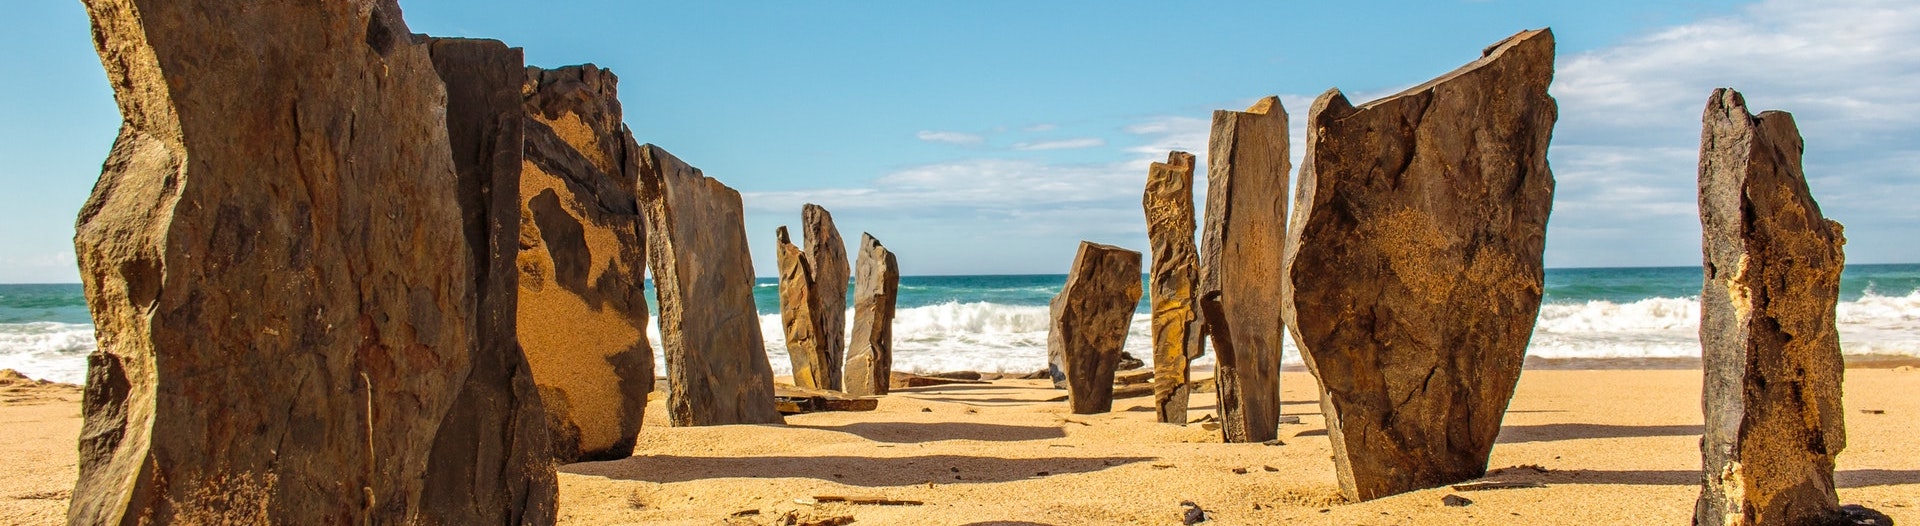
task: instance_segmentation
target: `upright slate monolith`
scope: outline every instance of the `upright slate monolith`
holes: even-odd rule
[[[1546,154],[1558,110],[1547,90],[1553,74],[1554,42],[1549,30],[1524,31],[1485,49],[1482,58],[1437,79],[1356,108],[1336,89],[1319,96],[1309,114],[1307,149],[1288,240],[1285,315],[1309,367],[1318,378],[1340,484],[1348,499],[1364,500],[1481,477],[1513,392],[1542,297],[1544,233],[1555,187]]]
[[[890,386],[893,340],[892,328],[895,315],[899,276],[896,257],[871,235],[863,233],[856,268],[853,324],[845,371],[845,392],[855,395],[886,395]]]
[[[1835,323],[1845,240],[1841,224],[1825,218],[1810,192],[1800,161],[1804,146],[1792,115],[1778,110],[1752,116],[1739,92],[1718,88],[1704,110],[1698,180],[1704,259],[1700,333],[1704,368],[1704,486],[1696,506],[1695,524],[1716,525],[1819,524],[1839,513],[1834,478],[1835,458],[1846,446],[1842,397],[1843,364]]]
[[[1201,324],[1196,294],[1199,278],[1199,261],[1194,239],[1196,225],[1193,189],[1194,156],[1187,152],[1170,152],[1166,163],[1153,163],[1150,168],[1143,200],[1152,257],[1150,269],[1155,406],[1158,422],[1186,424],[1189,394],[1189,362],[1201,352],[1200,328]]]
[[[1224,440],[1237,443],[1262,442],[1277,438],[1280,413],[1279,380],[1281,351],[1286,332],[1280,316],[1282,257],[1287,225],[1287,184],[1290,167],[1287,113],[1277,97],[1266,97],[1244,112],[1215,111],[1209,145],[1208,192],[1200,258],[1200,285],[1198,293],[1203,307],[1211,305],[1218,312],[1202,314],[1218,362],[1216,377]]]
[[[394,524],[458,513],[441,507],[467,504],[422,499],[424,484],[437,478],[432,450],[469,378],[474,356],[498,348],[476,329],[483,306],[445,116],[447,97],[426,45],[414,43],[393,2],[87,0],[94,41],[124,120],[95,187],[76,220],[75,248],[100,347],[89,359],[75,486],[67,515],[72,524]]]
[[[518,310],[520,338],[549,414],[549,426],[556,438],[555,453],[561,462],[625,458],[631,456],[654,380],[652,351],[647,333],[649,315],[643,287],[647,253],[634,186],[639,169],[638,147],[623,119],[615,74],[590,64],[552,69],[524,69],[525,159],[519,190],[520,206],[520,303]]]
[[[1118,247],[1082,241],[1079,247],[1066,283],[1050,304],[1049,353],[1059,357],[1067,378],[1070,405],[1075,414],[1107,413],[1112,407],[1114,375],[1133,315],[1141,295],[1141,254],[1137,252]]]
[[[843,390],[843,366],[846,359],[847,339],[847,296],[851,271],[846,252],[846,246],[833,221],[831,214],[823,207],[810,203],[803,206],[802,215],[805,252],[812,275],[812,294],[820,307],[814,311],[822,330],[821,341],[825,360],[820,367],[826,383],[820,388],[834,390]]]
[[[477,304],[476,341],[469,354],[472,366],[463,388],[441,424],[432,449],[422,502],[445,524],[552,524],[557,515],[557,483],[547,413],[517,336],[518,272],[516,265],[520,220],[518,193],[522,163],[523,119],[521,92],[525,72],[522,51],[495,40],[434,38],[427,41],[431,58],[447,90],[447,126],[467,244],[475,262]]]
[[[815,295],[813,274],[808,258],[800,248],[791,243],[786,226],[781,226],[776,230],[779,300],[786,347],[791,363],[794,385],[807,388],[832,390],[828,371],[830,364],[825,347],[824,332],[819,314],[821,300]]]
[[[775,407],[771,371],[752,294],[755,281],[744,226],[742,201],[738,192],[707,176],[651,143],[641,147],[638,193],[647,231],[648,251],[660,307],[659,324],[667,367],[669,387],[667,404],[670,422],[676,426],[775,423],[785,422]]]

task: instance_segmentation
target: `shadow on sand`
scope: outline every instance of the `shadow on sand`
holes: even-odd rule
[[[1702,472],[1695,470],[1600,470],[1574,469],[1570,470],[1555,470],[1536,475],[1517,477],[1521,480],[1535,481],[1550,484],[1607,484],[1692,486],[1702,484]],[[1920,484],[1920,470],[1861,469],[1838,471],[1835,475],[1836,487],[1849,489],[1882,486]],[[1504,480],[1510,477],[1490,477]]]
[[[991,483],[1030,479],[1043,472],[1052,475],[1093,472],[1116,466],[1153,460],[1149,457],[1062,457],[1018,459],[949,455],[880,458],[856,456],[784,456],[706,457],[655,455],[610,461],[577,463],[560,467],[560,472],[614,479],[669,483],[725,478],[810,478],[863,487],[906,486],[932,482],[944,484]]]
[[[858,422],[841,425],[812,425],[790,424],[793,428],[847,433],[875,442],[902,444],[954,440],[967,440],[1009,442],[1056,439],[1066,437],[1065,431],[1058,427],[1029,426],[956,422],[916,423],[911,422]]]
[[[1603,438],[1690,436],[1700,435],[1704,428],[1700,425],[1673,425],[1639,426],[1578,423],[1556,423],[1552,424],[1510,426],[1503,427],[1496,441],[1499,444],[1508,444]]]

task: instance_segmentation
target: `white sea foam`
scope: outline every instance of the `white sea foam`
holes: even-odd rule
[[[16,324],[0,324],[0,369],[14,369],[32,378],[79,384],[85,380],[86,356],[96,348],[93,326],[89,324],[72,324],[52,322],[32,322]]]
[[[895,369],[912,372],[971,370],[985,372],[1024,373],[1045,368],[1048,313],[1046,306],[1017,306],[980,302],[948,303],[900,309],[895,319]],[[1528,353],[1543,358],[1697,357],[1699,305],[1696,298],[1652,298],[1626,303],[1601,301],[1543,305]],[[0,368],[14,368],[32,377],[67,382],[84,381],[85,356],[95,348],[92,325],[36,322],[20,324],[0,324]],[[1903,296],[1870,295],[1837,305],[1837,319],[1843,351],[1848,354],[1888,354],[1920,357],[1920,291]],[[778,313],[759,316],[760,326],[775,374],[789,374],[790,367]],[[1124,349],[1139,359],[1151,359],[1150,321],[1145,314],[1134,315]],[[1300,364],[1297,351],[1289,340],[1283,348],[1283,364]],[[656,349],[656,362],[664,362],[656,325],[649,332]],[[1212,366],[1211,354],[1195,363],[1202,367]]]

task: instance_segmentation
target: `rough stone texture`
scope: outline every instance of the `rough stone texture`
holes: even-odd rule
[[[1279,387],[1280,357],[1285,331],[1280,314],[1282,301],[1280,281],[1287,220],[1287,184],[1290,165],[1287,115],[1277,97],[1266,97],[1244,112],[1215,111],[1210,138],[1207,205],[1200,259],[1200,298],[1210,297],[1219,312],[1206,318],[1206,330],[1216,355],[1223,438],[1226,442],[1257,443],[1277,438],[1280,409]]]
[[[615,75],[590,64],[555,69],[525,68],[522,91],[525,118],[525,157],[519,193],[520,207],[519,266],[521,295],[518,316],[521,340],[548,412],[556,457],[563,462],[625,458],[632,453],[654,378],[652,351],[647,337],[648,308],[644,299],[645,241],[633,186],[639,173],[638,147],[622,120]]]
[[[896,257],[871,235],[863,233],[858,257],[852,337],[845,368],[845,391],[854,395],[883,395],[889,392],[891,373],[892,327],[896,309],[899,274]]]
[[[805,251],[812,274],[812,293],[818,303],[815,313],[822,330],[822,347],[826,360],[821,366],[826,382],[821,388],[836,390],[843,389],[843,366],[846,357],[847,341],[847,298],[851,271],[846,252],[846,246],[834,223],[830,213],[824,208],[814,204],[806,204],[803,208],[803,227]]]
[[[1155,404],[1158,422],[1187,424],[1189,362],[1201,352],[1200,321],[1196,296],[1198,281],[1198,255],[1194,239],[1196,225],[1193,189],[1194,156],[1187,152],[1170,152],[1166,163],[1153,163],[1150,168],[1143,200],[1152,257],[1150,270]]]
[[[1485,49],[1482,58],[1437,79],[1355,109],[1337,89],[1320,96],[1309,113],[1307,149],[1288,240],[1285,315],[1310,369],[1318,377],[1340,484],[1347,498],[1364,500],[1481,477],[1516,383],[1541,299],[1544,237],[1554,186],[1546,155],[1558,109],[1546,91],[1553,75],[1554,43],[1549,30],[1525,31]]]
[[[1840,513],[1833,477],[1836,457],[1845,447],[1844,411],[1841,396],[1843,365],[1835,324],[1845,238],[1840,224],[1823,217],[1809,190],[1801,163],[1803,143],[1791,114],[1772,110],[1753,117],[1740,94],[1726,88],[1714,91],[1704,110],[1698,184],[1703,236],[1704,268],[1700,332],[1704,370],[1704,486],[1696,507],[1695,524],[1715,525],[1817,524]]]
[[[755,281],[744,226],[742,202],[738,193],[654,145],[644,145],[640,157],[639,199],[648,235],[648,249],[661,311],[659,321],[669,378],[668,409],[670,422],[677,426],[771,423],[785,422],[774,406],[772,376],[752,294]]]
[[[442,514],[421,499],[431,448],[466,381],[476,344],[476,274],[444,119],[445,94],[425,45],[415,45],[392,2],[334,1],[87,0],[94,38],[124,120],[101,176],[76,222],[75,247],[100,347],[90,358],[76,484],[68,515],[73,524],[399,524]]]
[[[820,313],[822,298],[815,295],[814,278],[807,255],[791,243],[786,226],[777,228],[777,256],[779,275],[778,281],[781,318],[786,339],[786,349],[791,361],[794,383],[800,387],[815,389],[830,389],[832,363],[827,353]]]
[[[1123,248],[1082,241],[1066,283],[1050,304],[1049,353],[1060,358],[1067,377],[1070,404],[1075,414],[1105,413],[1112,409],[1114,375],[1133,314],[1141,295],[1141,253]]]
[[[518,187],[521,173],[523,125],[520,94],[523,77],[522,51],[494,40],[429,39],[429,52],[447,91],[447,123],[468,250],[476,263],[477,339],[469,354],[472,368],[433,445],[423,497],[424,506],[437,512],[422,519],[443,524],[551,524],[556,520],[557,484],[546,412],[517,337],[518,272],[515,265],[519,227]]]

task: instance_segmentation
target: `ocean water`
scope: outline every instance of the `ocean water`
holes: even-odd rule
[[[895,368],[912,372],[971,370],[986,372],[1030,372],[1044,367],[1049,301],[1064,283],[1065,275],[903,276],[895,324]],[[1549,358],[1696,358],[1701,272],[1697,267],[1547,269],[1546,294],[1528,352],[1530,356]],[[84,380],[85,356],[94,349],[92,328],[80,285],[0,285],[0,368],[13,368],[33,377],[74,383]],[[1920,265],[1852,265],[1845,269],[1837,315],[1843,352],[1852,355],[1895,355],[1920,357]],[[775,373],[787,374],[790,369],[778,313],[777,283],[771,278],[761,278],[754,289],[761,328]],[[1136,310],[1125,350],[1145,360],[1152,348],[1145,299]],[[1283,349],[1284,363],[1300,364],[1298,352],[1289,340]],[[1202,367],[1212,366],[1211,354],[1195,363]],[[649,330],[657,348],[658,327]]]

